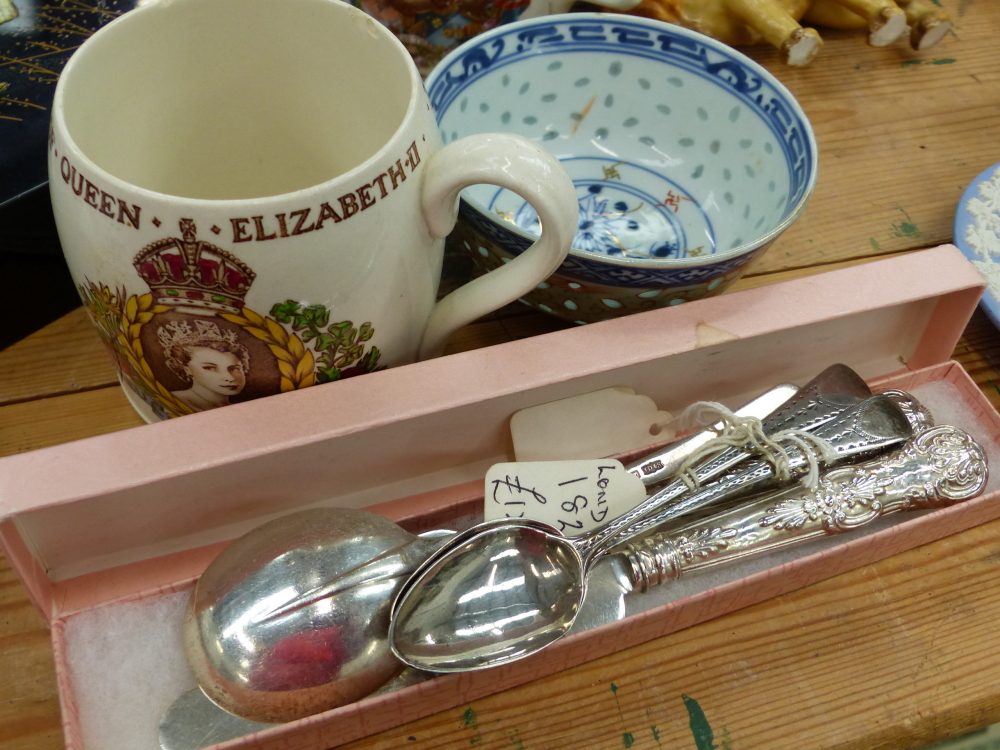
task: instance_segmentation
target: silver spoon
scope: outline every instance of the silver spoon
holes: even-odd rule
[[[222,709],[210,700],[199,687],[187,692],[174,701],[162,720],[159,731],[159,740],[163,750],[196,750],[202,747],[260,731],[274,725],[245,719]],[[575,632],[619,619],[625,615],[624,595],[632,591],[635,585],[629,575],[628,559],[622,555],[608,555],[598,562],[588,577],[586,597],[571,632]],[[932,424],[931,418],[919,403],[903,392],[888,392],[903,409],[915,430],[923,430]],[[410,668],[405,670],[372,695],[388,692],[423,680],[434,675]],[[737,412],[745,416],[754,406],[773,409],[782,399],[775,400],[781,393],[780,388],[790,389],[792,395],[797,389],[793,386],[778,386]],[[677,456],[667,449],[629,466],[633,471],[647,462],[661,461],[677,463]],[[328,592],[342,587],[343,579],[336,575],[323,589]],[[447,531],[432,531],[420,536],[442,539],[452,535]],[[408,576],[416,565],[403,566],[398,571],[401,578]],[[365,571],[363,577],[369,577],[365,566],[353,570],[353,576]],[[757,411],[753,416],[764,417],[764,412]],[[304,523],[311,523],[307,515],[302,518]],[[376,560],[371,563],[377,567],[381,562]],[[344,575],[352,576],[352,571],[346,571]]]
[[[850,368],[842,364],[834,364],[824,370],[762,420],[763,431],[768,434],[791,428],[810,431],[824,424],[871,395],[868,385]],[[690,491],[686,483],[679,479],[668,484],[631,510],[592,532],[589,538],[597,545],[606,544],[642,517],[672,503]],[[730,447],[711,459],[692,467],[698,482],[705,482],[720,476],[752,455],[748,451]],[[498,519],[476,527],[444,543],[405,584],[396,599],[397,604],[407,595],[408,589],[424,570],[434,565],[466,542],[469,535],[481,530],[502,526],[507,519]],[[673,462],[670,473],[664,471],[658,456],[650,456],[635,465],[626,468],[634,473],[641,472],[641,477],[648,487],[667,479],[684,461]],[[683,446],[677,450],[685,450],[685,459],[694,454],[695,450],[686,450]],[[714,432],[706,431],[709,439],[716,436]]]
[[[584,598],[587,571],[602,552],[607,538],[597,533],[568,539],[544,524],[507,519],[472,530],[447,543],[448,555],[435,554],[411,577],[394,604],[388,639],[396,656],[412,667],[437,672],[460,672],[486,668],[523,658],[553,643],[569,631]],[[869,456],[902,443],[913,433],[903,413],[890,397],[875,396],[814,431],[832,443],[837,456],[830,466]],[[764,461],[748,461],[741,470],[655,514],[656,525],[683,513],[757,487],[774,478],[774,468]],[[804,472],[806,458],[794,448],[789,448],[792,472]],[[614,537],[614,545],[629,540],[631,532]]]
[[[891,513],[944,507],[979,495],[989,479],[986,458],[982,448],[962,430],[947,425],[938,427],[927,426],[899,450],[863,464],[831,470],[822,477],[815,492],[795,487],[704,519],[627,544],[622,552],[608,555],[597,563],[588,582],[587,595],[571,630],[575,633],[624,618],[625,596],[679,578],[682,574],[741,560],[827,535],[850,532]]]
[[[282,517],[261,526],[233,542],[210,565],[195,586],[182,630],[187,660],[201,689],[219,706],[246,719],[268,723],[288,721],[355,700],[373,692],[397,675],[404,667],[391,655],[386,640],[391,601],[408,572],[452,532],[431,532],[431,539],[412,535],[388,519],[366,511],[339,508],[305,510]]]
[[[387,649],[388,608],[404,581],[441,541],[455,534],[449,531],[429,532],[417,538],[380,516],[357,510],[321,509],[291,514],[259,527],[232,544],[209,566],[195,587],[184,629],[187,658],[202,689],[187,693],[172,704],[160,729],[164,748],[183,748],[203,737],[235,736],[262,728],[270,722],[287,721],[351,702],[371,693],[405,669]],[[666,467],[676,467],[717,433],[707,430],[673,444],[627,467],[649,484],[659,481]],[[736,411],[739,416],[765,417],[799,391],[795,385],[780,384]]]

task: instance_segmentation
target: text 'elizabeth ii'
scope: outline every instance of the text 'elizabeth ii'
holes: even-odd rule
[[[378,201],[386,198],[407,180],[407,168],[412,176],[421,161],[415,140],[406,150],[405,158],[398,159],[370,182],[331,201],[284,213],[230,218],[233,243],[271,240],[296,236],[322,229],[326,225],[339,223],[375,205]],[[63,181],[72,188],[73,192],[94,209],[111,219],[134,229],[140,229],[141,206],[116,197],[87,178],[64,155],[60,162],[60,171]],[[154,216],[152,224],[159,226],[159,220]],[[222,230],[214,226],[211,230],[217,234]]]
[[[338,198],[339,211],[329,202],[323,202],[317,207],[307,207],[286,213],[273,214],[273,218],[262,215],[230,219],[233,233],[233,242],[265,241],[299,235],[322,229],[328,222],[339,223],[375,205],[378,200],[384,199],[408,178],[404,166],[409,168],[411,175],[421,162],[415,140],[407,149],[405,159],[398,159],[370,182]]]

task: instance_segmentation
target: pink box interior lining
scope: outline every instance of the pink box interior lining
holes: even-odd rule
[[[357,508],[482,476],[491,464],[512,459],[507,422],[517,409],[611,386],[624,385],[652,398],[663,410],[678,411],[708,392],[731,405],[742,403],[772,384],[768,372],[783,372],[800,383],[830,361],[849,361],[865,377],[896,371],[912,352],[938,300],[921,301],[765,335],[621,367],[526,392],[507,394],[442,412],[427,414],[351,436],[349,449],[324,442],[255,457],[251,468],[245,461],[222,465],[163,482],[17,515],[17,528],[51,578],[56,580],[232,538],[273,517],[299,507],[331,504]],[[866,333],[848,347],[845,326]],[[138,502],[146,511],[132,512]],[[287,490],[295,486],[294,501]]]
[[[981,292],[983,281],[955,248],[946,246],[879,262],[448,357],[289,394],[141,428],[141,441],[131,430],[0,460],[0,517],[12,517],[24,548],[53,582],[231,539],[273,516],[317,503],[362,507],[479,478],[490,464],[511,458],[507,420],[518,409],[619,384],[651,397],[659,407],[673,412],[708,394],[733,406],[772,385],[775,371],[801,383],[831,361],[843,361],[870,378],[931,361],[956,341]],[[736,339],[700,347],[705,327]],[[55,476],[48,468],[54,460],[64,469]],[[247,424],[267,425],[250,431]]]
[[[1000,515],[1000,504],[995,493],[949,509],[922,514],[895,514],[867,530],[866,536],[832,537],[811,542],[808,546],[737,567],[704,572],[676,583],[677,588],[630,598],[628,626],[614,624],[564,640],[538,657],[488,673],[444,677],[385,696],[379,696],[249,738],[225,743],[222,747],[283,747],[319,750],[568,667],[788,591]],[[875,388],[899,387],[935,396],[934,389],[946,386],[945,397],[964,401],[962,420],[975,422],[974,426],[962,425],[1000,456],[1000,419],[960,366],[950,363],[914,373],[878,380]],[[447,526],[450,519],[465,516],[481,502],[481,497],[468,498],[468,487],[455,494],[440,493],[435,503],[433,492],[418,500],[425,512],[405,520],[413,528]],[[67,725],[67,738],[75,738],[71,746],[83,750],[71,684],[61,680]],[[61,675],[67,674],[63,637],[65,618],[53,624]],[[182,590],[191,578],[150,589],[143,596]],[[395,515],[389,506],[385,515]],[[1000,484],[1000,475],[991,484]]]

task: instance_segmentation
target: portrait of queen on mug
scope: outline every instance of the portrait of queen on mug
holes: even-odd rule
[[[170,322],[159,328],[158,335],[167,368],[191,385],[188,389],[172,391],[172,395],[196,411],[202,411],[228,405],[231,397],[239,395],[245,387],[250,367],[249,351],[238,342],[235,331],[222,332],[217,324],[201,320],[193,320],[194,328],[187,322]]]
[[[382,369],[379,349],[368,343],[375,333],[372,322],[333,321],[327,307],[288,300],[272,302],[257,313],[244,302],[257,274],[234,254],[197,237],[197,227],[190,218],[179,221],[180,235],[151,242],[136,255],[132,264],[149,291],[134,287],[113,287],[89,280],[78,288],[89,312],[118,365],[127,394],[145,404],[159,420],[180,416]]]

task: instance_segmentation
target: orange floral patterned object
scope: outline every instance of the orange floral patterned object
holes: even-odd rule
[[[641,0],[627,12],[680,25],[706,34],[731,45],[743,45],[766,42],[781,50],[788,65],[807,65],[821,49],[823,42],[816,29],[802,27],[798,21],[841,29],[867,29],[871,46],[885,46],[893,43],[909,30],[911,47],[920,51],[939,43],[952,27],[952,22],[945,10],[920,0],[775,0]]]
[[[379,20],[395,34],[409,51],[422,75],[426,76],[435,65],[452,49],[468,39],[496,26],[516,20],[529,4],[530,0],[349,0],[357,7]]]

